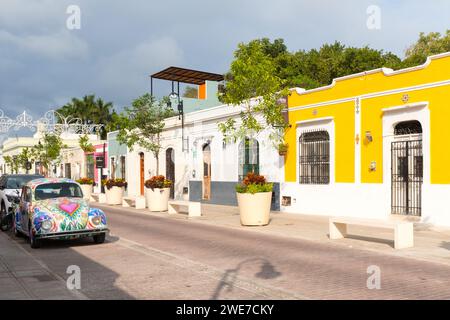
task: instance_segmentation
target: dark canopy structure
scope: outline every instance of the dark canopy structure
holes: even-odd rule
[[[197,85],[201,85],[205,83],[205,81],[223,81],[224,79],[223,75],[207,72],[194,70],[171,66],[163,70],[153,74],[151,76],[152,79],[158,79],[184,83]]]

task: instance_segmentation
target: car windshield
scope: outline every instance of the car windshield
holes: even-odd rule
[[[52,198],[69,197],[82,198],[83,196],[81,189],[77,184],[73,183],[61,182],[63,183],[52,183],[44,184],[40,185],[35,188],[35,200],[43,200]]]
[[[41,176],[39,176],[31,175],[27,176],[23,175],[25,176],[16,176],[8,177],[6,183],[6,189],[21,189],[23,185],[34,179],[41,178]]]

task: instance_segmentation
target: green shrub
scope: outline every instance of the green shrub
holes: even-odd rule
[[[243,183],[237,184],[235,187],[236,192],[239,193],[248,193],[252,194],[264,192],[271,192],[273,189],[273,183],[267,183],[265,178],[252,172],[249,172],[243,181]]]

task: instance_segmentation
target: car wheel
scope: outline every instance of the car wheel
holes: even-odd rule
[[[30,244],[31,248],[36,249],[41,247],[41,241],[40,239],[36,239],[33,234],[30,227],[31,223],[30,221],[29,224],[29,236]]]
[[[106,234],[104,233],[96,235],[93,236],[93,238],[95,243],[98,244],[104,243],[106,236]]]
[[[13,228],[14,232],[14,236],[17,237],[22,237],[22,233],[18,230],[17,229],[16,225],[15,224]]]

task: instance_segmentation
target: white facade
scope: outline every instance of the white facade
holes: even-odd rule
[[[183,188],[189,187],[189,183],[194,181],[201,182],[203,178],[203,146],[209,143],[211,151],[211,182],[235,184],[238,180],[238,150],[239,142],[225,144],[222,135],[218,130],[218,123],[225,121],[231,117],[235,117],[239,125],[239,108],[226,105],[220,106],[185,114],[185,123],[184,132],[185,146],[188,145],[188,151],[183,151],[181,120],[177,116],[167,119],[164,131],[161,136],[161,151],[159,157],[159,172],[156,171],[156,160],[153,154],[137,147],[132,151],[128,150],[127,159],[127,169],[128,195],[139,195],[141,191],[140,162],[140,154],[144,153],[145,175],[145,180],[158,173],[166,176],[166,153],[168,149],[173,148],[174,152],[175,176],[175,198],[181,198],[183,194]],[[275,182],[280,182],[284,172],[283,163],[283,158],[279,156],[277,151],[272,145],[268,138],[269,132],[265,131],[250,137],[258,140],[259,146],[259,173],[265,176],[268,181]]]

